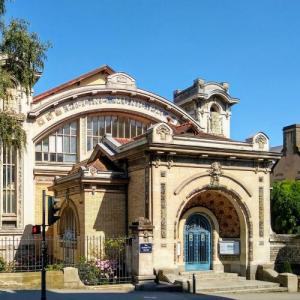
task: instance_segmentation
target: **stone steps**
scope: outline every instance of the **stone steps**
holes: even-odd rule
[[[287,288],[281,288],[279,284],[275,283],[261,281],[255,280],[243,280],[239,281],[227,280],[210,280],[208,281],[201,281],[203,282],[196,281],[196,291],[199,293],[229,293],[252,292],[278,292],[287,291]]]
[[[195,274],[196,284],[196,291],[198,294],[205,293],[209,294],[234,293],[248,293],[279,292],[283,292],[287,291],[287,288],[280,287],[278,283],[269,282],[254,280],[246,280],[246,278],[238,275],[237,273],[223,273],[211,271],[206,271],[202,272],[181,272],[179,276],[183,281],[192,281],[193,274]]]
[[[180,275],[185,278],[188,279],[192,279],[193,275],[194,274],[195,274],[196,280],[200,280],[198,281],[205,280],[246,280],[246,278],[238,275],[237,273],[223,273],[211,272],[207,271],[209,272],[192,272],[194,273],[187,272],[182,272]]]

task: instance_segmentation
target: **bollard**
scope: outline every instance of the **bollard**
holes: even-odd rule
[[[196,294],[196,280],[194,272],[192,276],[193,286],[193,294]]]

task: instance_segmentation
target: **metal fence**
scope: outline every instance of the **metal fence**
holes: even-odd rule
[[[132,281],[131,272],[131,239],[126,237],[119,237],[107,238],[99,237],[91,237],[66,239],[58,238],[55,239],[51,238],[46,239],[48,253],[47,266],[47,270],[61,270],[65,267],[70,266],[78,268],[79,275],[84,284],[89,285],[109,284],[130,282]],[[0,239],[0,272],[29,272],[40,271],[42,267],[42,247],[41,238],[23,237],[4,237]]]

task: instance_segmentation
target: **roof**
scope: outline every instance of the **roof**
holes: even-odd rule
[[[101,72],[106,73],[110,75],[116,72],[113,69],[107,65],[103,65],[103,66],[84,74],[78,77],[49,90],[42,93],[34,97],[33,98],[33,103],[36,103],[47,97],[55,94],[61,91],[66,88],[78,83],[83,80],[96,74]]]
[[[216,140],[221,140],[225,141],[225,140],[229,141],[230,139],[227,138],[222,136],[206,133],[198,129],[190,122],[187,122],[180,125],[175,126],[172,124],[168,123],[168,124],[173,130],[175,135],[191,136],[200,138]]]
[[[69,172],[68,175],[76,174],[76,173],[80,172],[80,171],[82,167],[87,168],[92,167],[101,172],[107,172],[112,171],[117,169],[107,158],[103,157],[101,157],[101,160],[98,158],[93,161],[89,163],[89,159],[87,159],[76,164],[73,167]]]
[[[270,151],[272,152],[276,152],[281,153],[283,148],[283,146],[281,145],[279,146],[277,146],[271,147]]]
[[[114,138],[117,142],[123,145],[124,144],[126,144],[134,140],[131,138]]]

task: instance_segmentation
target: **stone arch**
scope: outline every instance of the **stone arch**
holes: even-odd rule
[[[157,123],[161,121],[158,119],[134,112],[130,113],[130,115],[121,110],[101,110],[99,111],[94,111],[88,112],[86,111],[77,113],[59,120],[53,124],[48,127],[44,128],[40,131],[35,134],[32,139],[33,143],[35,143],[39,141],[45,137],[66,124],[74,121],[79,122],[80,118],[83,117],[103,115],[125,115],[129,117],[132,116],[133,119],[142,120],[149,122]]]
[[[197,173],[186,179],[175,188],[174,193],[176,195],[180,194],[183,189],[193,181],[203,177],[210,177],[210,175],[206,173],[208,172],[203,172],[201,173]],[[252,197],[252,195],[250,191],[243,182],[239,179],[238,179],[231,175],[225,174],[227,173],[222,172],[221,177],[220,175],[221,179],[223,177],[229,179],[240,186],[246,193],[249,197]]]
[[[189,201],[194,197],[202,193],[209,191],[216,191],[224,194],[232,204],[235,208],[238,214],[241,228],[241,246],[240,261],[242,266],[245,268],[241,270],[241,274],[249,276],[250,266],[250,262],[253,261],[253,227],[251,214],[249,209],[242,199],[242,198],[236,191],[228,189],[225,185],[213,186],[207,185],[200,188],[198,188],[188,193],[178,209],[176,214],[176,218],[174,230],[175,230],[174,235],[175,239],[179,239],[179,227],[180,219],[185,208]]]
[[[65,200],[62,205],[61,208],[60,218],[57,225],[57,232],[60,237],[63,233],[64,219],[64,215],[68,212],[66,211],[71,210],[74,216],[75,228],[75,237],[80,236],[80,229],[79,216],[75,203],[70,199],[66,200]]]

